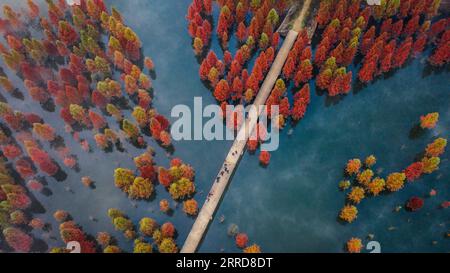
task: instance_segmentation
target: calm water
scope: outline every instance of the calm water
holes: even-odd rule
[[[413,184],[409,184],[399,193],[364,200],[358,207],[359,213],[358,219],[352,224],[344,225],[337,222],[336,218],[345,198],[344,194],[338,190],[337,184],[342,178],[343,167],[348,159],[358,157],[363,158],[372,153],[379,159],[374,168],[380,170],[382,175],[401,170],[408,165],[435,135],[448,137],[450,120],[448,74],[436,75],[422,78],[423,65],[416,61],[386,81],[379,81],[356,95],[350,95],[337,105],[326,108],[323,97],[314,96],[306,118],[295,128],[292,137],[283,132],[280,149],[273,153],[271,163],[267,169],[260,168],[256,158],[247,154],[243,159],[218,214],[226,214],[228,223],[235,222],[250,235],[251,240],[258,242],[267,250],[278,252],[337,252],[342,251],[343,243],[354,235],[363,238],[372,233],[381,244],[383,252],[407,252],[450,251],[450,242],[443,237],[449,226],[449,212],[438,208],[440,203],[449,197],[449,183],[448,152],[443,155],[440,170]],[[440,126],[416,140],[409,139],[409,131],[420,115],[432,111],[441,112]],[[392,210],[398,205],[402,205],[411,196],[426,196],[432,187],[439,192],[436,197],[425,200],[425,206],[421,211],[414,213],[403,211],[396,213]],[[217,251],[215,236],[219,236],[226,244],[226,250],[233,249],[232,242],[226,240],[223,226],[216,221],[212,226],[201,249],[203,251]],[[390,226],[396,227],[396,231],[387,231]],[[435,246],[431,241],[438,241]]]
[[[360,216],[353,224],[344,225],[335,221],[346,196],[338,190],[337,184],[342,178],[342,169],[348,159],[375,154],[378,159],[376,167],[385,175],[392,171],[398,171],[407,166],[435,135],[448,137],[450,129],[450,94],[448,72],[424,76],[424,66],[419,58],[387,80],[380,80],[355,94],[351,94],[337,104],[331,106],[313,90],[312,102],[305,119],[301,121],[290,136],[283,130],[280,149],[273,153],[270,166],[266,169],[259,167],[257,157],[245,154],[217,214],[227,217],[224,223],[214,220],[200,248],[200,252],[216,252],[223,248],[227,252],[239,251],[226,233],[229,223],[235,223],[266,252],[342,252],[345,241],[354,236],[364,238],[371,232],[380,243],[383,252],[449,252],[450,242],[443,236],[449,229],[449,212],[436,207],[450,197],[449,184],[448,152],[443,155],[440,170],[410,185],[398,193],[364,200],[358,207]],[[179,207],[171,218],[159,212],[157,200],[170,197],[159,185],[154,202],[135,202],[138,207],[134,208],[131,201],[114,186],[112,175],[116,166],[133,167],[132,157],[143,152],[127,145],[128,153],[105,153],[96,149],[88,155],[64,131],[62,121],[54,114],[43,111],[26,97],[25,102],[6,96],[7,100],[19,110],[39,112],[66,139],[66,143],[79,158],[81,173],[65,169],[69,177],[63,182],[47,179],[52,196],[35,195],[47,212],[36,215],[54,224],[52,235],[59,238],[57,225],[51,216],[56,209],[68,210],[87,233],[95,234],[99,231],[110,231],[119,241],[119,246],[130,252],[132,248],[131,243],[125,241],[119,232],[115,232],[106,213],[108,208],[115,207],[125,211],[136,224],[144,216],[155,217],[159,222],[172,221],[178,229],[178,245],[183,243],[193,222],[183,214]],[[117,6],[130,26],[138,33],[144,45],[144,54],[152,57],[156,67],[157,78],[154,82],[156,94],[154,104],[161,113],[170,116],[170,109],[177,104],[193,105],[193,96],[202,96],[204,104],[215,102],[198,78],[198,64],[191,48],[191,39],[186,31],[187,24],[184,17],[190,1],[139,0],[123,1],[105,1]],[[175,142],[175,155],[182,158],[196,169],[197,200],[202,204],[231,143],[227,142],[185,142]],[[437,128],[416,139],[409,138],[409,131],[423,113],[440,111],[440,121]],[[412,195],[425,196],[432,187],[439,191],[436,197],[425,200],[425,207],[417,213],[391,212],[398,205],[402,205]],[[86,174],[96,181],[97,188],[93,190],[83,187],[79,181]],[[169,161],[163,150],[146,138],[156,148],[158,164],[167,166]],[[60,241],[46,240],[49,246],[62,246]],[[92,146],[96,146],[89,131],[85,135]],[[65,191],[67,186],[74,190],[74,194]],[[89,216],[97,218],[97,222],[89,221]],[[387,231],[390,226],[396,227],[396,231]]]

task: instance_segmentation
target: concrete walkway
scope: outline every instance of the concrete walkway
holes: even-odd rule
[[[299,15],[295,21],[293,25],[293,30],[299,32],[303,27],[304,20],[307,15],[307,13],[310,9],[309,8],[311,4],[312,0],[306,0],[304,3],[303,7]]]
[[[228,185],[231,181],[232,176],[245,150],[248,138],[255,127],[259,116],[263,110],[260,106],[264,105],[271,92],[273,87],[281,72],[288,55],[294,44],[298,35],[298,31],[301,29],[302,23],[311,3],[311,0],[306,0],[301,12],[294,25],[294,30],[290,30],[283,43],[255,99],[254,104],[257,108],[259,112],[251,112],[245,122],[245,126],[242,126],[221,168],[217,177],[213,184],[205,202],[202,207],[186,240],[181,250],[181,253],[194,253],[197,249],[208,227],[209,223],[213,220],[214,214],[223,196]]]

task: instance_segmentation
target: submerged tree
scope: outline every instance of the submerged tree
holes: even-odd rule
[[[368,190],[373,196],[376,196],[384,190],[386,184],[384,179],[379,177],[375,177],[367,186]]]
[[[424,203],[424,200],[422,198],[418,197],[411,197],[407,202],[406,207],[411,211],[415,211],[419,210],[423,207]]]
[[[437,138],[435,141],[427,145],[426,150],[425,148],[426,154],[427,156],[432,157],[438,157],[445,152],[445,149],[447,144],[447,140],[443,138]]]
[[[346,171],[349,175],[353,175],[359,173],[361,167],[361,163],[360,159],[353,159],[349,160],[346,167]]]
[[[169,188],[169,192],[171,195],[173,199],[177,200],[185,197],[190,196],[195,192],[195,186],[193,182],[188,179],[184,178],[182,178],[170,184]]]
[[[95,142],[99,148],[105,150],[109,145],[108,140],[104,134],[95,134],[94,136]]]
[[[128,219],[122,216],[119,216],[113,219],[113,224],[116,230],[124,232],[128,230],[132,230],[133,228],[133,223]]]
[[[98,232],[97,235],[96,239],[99,244],[104,247],[106,247],[111,243],[111,239],[112,239],[110,234],[106,232]]]
[[[20,210],[15,210],[17,211],[13,211],[10,215],[10,220],[12,224],[17,225],[22,225],[27,224],[28,220],[24,212]]]
[[[371,167],[376,164],[376,157],[373,155],[368,156],[365,160],[365,164],[367,167]]]
[[[107,138],[104,134],[98,133],[99,134],[95,134],[94,137],[96,143],[98,147],[104,150],[108,148],[109,147],[109,143]]]
[[[439,169],[440,159],[439,157],[424,157],[421,161],[421,162],[423,165],[423,172],[427,174],[429,174]]]
[[[107,124],[104,118],[99,114],[91,110],[89,110],[88,114],[91,122],[94,128],[98,130],[99,129],[101,129],[107,126]]]
[[[11,82],[8,78],[4,76],[0,76],[0,86],[3,87],[4,90],[9,93],[13,92],[15,89],[15,88]]]
[[[187,214],[191,216],[193,216],[197,215],[198,209],[198,205],[197,201],[193,199],[190,199],[183,202],[183,211]]]
[[[123,120],[123,116],[121,112],[117,107],[112,104],[107,104],[106,107],[107,112],[112,116],[118,121],[122,121]]]
[[[350,188],[351,184],[352,183],[348,180],[343,180],[339,182],[339,187],[341,190],[345,190],[349,188]]]
[[[175,241],[171,238],[164,238],[158,246],[158,249],[160,253],[177,253],[178,251],[177,245],[176,245]]]
[[[261,249],[259,245],[255,244],[253,244],[247,247],[242,251],[245,253],[261,253]]]
[[[13,160],[22,155],[22,151],[21,150],[18,146],[14,145],[10,144],[12,145],[7,145],[2,147],[1,149],[3,153],[3,155],[7,158],[11,160]]]
[[[33,125],[33,131],[42,139],[48,141],[53,141],[55,138],[55,130],[49,124],[35,123]]]
[[[116,168],[114,174],[114,180],[116,187],[120,188],[123,192],[128,192],[135,179],[134,173],[132,170],[121,168]]]
[[[395,173],[391,173],[387,178],[386,183],[386,187],[389,191],[393,192],[398,191],[403,188],[406,177],[407,176],[403,173],[397,173],[399,172]]]
[[[259,159],[260,159],[260,163],[264,165],[268,165],[270,162],[270,160],[271,156],[269,152],[265,151],[261,151]]]
[[[125,118],[122,122],[122,126],[123,130],[130,139],[136,139],[139,135],[139,130],[135,124],[126,119]]]
[[[135,199],[147,199],[152,195],[153,191],[153,185],[149,179],[145,179],[141,177],[136,177],[133,182],[133,183],[129,188],[128,193],[130,198]]]
[[[359,183],[365,186],[367,186],[370,182],[372,178],[374,175],[373,171],[371,169],[367,169],[357,174],[357,179]]]
[[[59,168],[53,161],[47,153],[33,144],[32,145],[28,144],[27,148],[27,152],[33,161],[38,167],[39,165],[39,169],[44,172],[51,176],[55,175],[58,172]]]
[[[161,232],[162,236],[166,238],[169,237],[173,238],[175,234],[176,231],[174,225],[168,221],[161,226]]]
[[[42,219],[38,218],[35,218],[31,219],[31,220],[28,225],[35,230],[40,230],[44,229],[45,225],[45,223]]]
[[[352,202],[356,204],[359,204],[365,196],[365,192],[363,188],[361,187],[354,187],[348,195],[348,199]]]
[[[348,252],[351,253],[360,253],[363,247],[361,239],[357,238],[351,238],[346,244]]]
[[[240,248],[244,248],[246,247],[248,242],[248,238],[247,234],[243,233],[238,233],[235,238],[235,241],[236,245]]]
[[[81,106],[77,104],[70,104],[69,109],[71,115],[73,119],[81,124],[85,124],[87,123],[87,119],[86,110]]]
[[[104,248],[103,253],[121,253],[121,249],[118,247],[114,245],[109,245]]]
[[[166,213],[167,213],[170,209],[169,201],[166,199],[162,199],[159,204],[160,208],[160,211]]]
[[[65,43],[69,46],[74,44],[77,39],[78,39],[78,35],[72,26],[66,21],[60,21],[59,23],[58,34],[59,38]]]
[[[64,222],[64,221],[68,220],[69,216],[70,216],[69,213],[63,210],[58,210],[53,214],[53,218],[54,217],[56,221],[60,222]]]
[[[352,222],[356,219],[358,211],[356,207],[352,205],[347,205],[343,207],[339,215],[340,219],[350,223]]]
[[[136,239],[134,242],[134,246],[133,253],[152,253],[152,245],[143,241],[143,240]]]
[[[420,119],[420,126],[424,129],[431,129],[435,127],[438,121],[439,117],[439,113],[435,112],[433,113],[429,113],[424,116],[421,116]]]
[[[33,241],[32,237],[31,237],[19,229],[14,227],[10,227],[3,230],[3,235],[5,239],[5,240],[12,249],[17,252],[29,252],[31,248]]]
[[[423,172],[424,164],[421,162],[415,162],[411,164],[404,170],[406,177],[406,179],[410,182],[411,182],[417,179],[421,176]]]
[[[143,217],[139,223],[139,231],[145,235],[148,236],[152,236],[154,231],[158,228],[158,224],[157,223],[154,219],[147,217],[144,218]]]
[[[169,187],[170,185],[173,181],[173,179],[170,174],[168,170],[167,170],[162,167],[160,167],[158,171],[158,179],[161,185],[162,185],[165,187]]]

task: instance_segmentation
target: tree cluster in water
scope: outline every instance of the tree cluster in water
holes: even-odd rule
[[[153,91],[151,78],[154,72],[154,64],[150,58],[142,56],[142,43],[136,33],[126,25],[122,16],[114,7],[109,12],[102,0],[81,0],[79,5],[68,6],[64,0],[48,1],[48,15],[41,15],[40,7],[31,0],[27,0],[28,9],[18,12],[8,5],[3,6],[4,17],[0,19],[0,31],[7,44],[0,43],[0,53],[6,66],[17,78],[22,80],[28,95],[46,111],[59,113],[58,117],[65,123],[65,128],[87,153],[93,149],[87,139],[80,138],[80,133],[87,130],[92,132],[92,138],[100,149],[110,152],[115,148],[119,151],[124,151],[123,145],[126,140],[136,147],[147,150],[133,160],[137,169],[117,168],[114,173],[114,184],[133,199],[150,199],[154,192],[154,184],[159,183],[163,184],[175,200],[188,202],[186,212],[194,216],[197,210],[196,203],[192,198],[195,192],[194,178],[195,173],[192,167],[178,159],[174,159],[169,170],[157,166],[153,159],[153,150],[146,141],[145,136],[151,137],[168,152],[173,151],[169,121],[152,106]],[[0,147],[4,158],[10,162],[20,178],[27,181],[27,188],[38,192],[44,189],[39,173],[61,181],[67,177],[60,165],[79,171],[78,160],[53,127],[37,114],[17,111],[5,102],[0,102],[0,116],[5,123],[0,128]],[[24,212],[32,203],[30,193],[15,180],[2,160],[1,176],[2,180],[0,194],[0,224],[6,241],[13,250],[26,252],[31,249],[33,238],[20,227],[27,224],[35,228],[43,228],[40,219],[27,220]],[[99,233],[100,240],[97,245],[64,211],[58,211],[54,216],[61,222],[60,229],[63,242],[80,241],[82,252],[94,252],[102,248],[107,252],[119,252],[118,247],[109,243],[104,233]],[[176,252],[177,248],[174,237],[175,229],[172,224],[166,223],[161,227],[160,236],[146,232],[143,236],[153,236],[160,252]],[[0,85],[5,93],[18,100],[24,95],[3,70],[0,74]],[[117,229],[122,229],[128,238],[136,238],[127,218],[122,217],[113,222]],[[135,242],[135,252],[149,252],[148,243],[138,237]],[[52,158],[40,141],[47,142],[57,151],[58,158]],[[114,129],[104,116],[112,116],[117,123],[119,130]],[[87,186],[92,186],[93,180],[84,176],[81,182]],[[171,210],[165,198],[161,203],[165,212]],[[134,120],[125,118],[128,111]],[[54,249],[53,252],[65,252],[65,249]]]
[[[449,46],[450,32],[448,18],[437,20],[433,19],[438,13],[441,0],[400,1],[396,0],[381,1],[381,5],[371,7],[361,0],[321,0],[315,20],[319,26],[314,35],[319,37],[317,44],[311,44],[311,38],[306,29],[301,30],[282,70],[282,75],[267,101],[267,105],[278,105],[281,113],[273,121],[281,129],[289,120],[294,124],[303,118],[309,104],[309,82],[314,79],[318,90],[323,90],[331,98],[349,94],[355,77],[349,68],[356,68],[358,84],[368,84],[378,77],[404,66],[409,57],[416,57],[427,48],[432,48],[429,65],[441,67],[450,61]],[[220,11],[218,20],[214,21],[213,14],[213,5],[211,0],[193,0],[186,17],[189,22],[188,30],[193,40],[193,48],[200,61],[199,76],[212,91],[214,96],[224,109],[226,104],[249,104],[253,102],[277,52],[280,38],[276,28],[292,3],[288,0],[282,1],[259,0],[217,1]],[[213,25],[223,51],[222,59],[217,58],[218,53],[211,50]],[[259,139],[248,142],[249,151],[254,152],[260,143]],[[230,42],[234,35],[237,42],[236,51],[233,57]],[[292,80],[294,85],[291,96],[286,90]],[[250,62],[257,55],[251,70]],[[267,159],[267,155],[262,155],[259,159]],[[241,117],[236,123],[243,123]],[[311,53],[315,46],[315,55]]]
[[[339,217],[344,221],[351,223],[357,218],[358,211],[356,205],[360,203],[366,196],[380,196],[381,193],[387,193],[400,191],[405,186],[406,182],[412,183],[420,178],[424,175],[432,173],[439,169],[440,161],[440,157],[445,151],[447,143],[447,139],[440,137],[428,144],[421,158],[407,166],[403,171],[390,173],[386,178],[376,176],[372,168],[376,163],[376,158],[372,155],[366,158],[364,162],[357,158],[348,161],[345,169],[346,179],[340,182],[339,186],[342,190],[346,190],[351,187],[350,191],[347,195],[347,202],[340,212]],[[438,113],[431,113],[421,117],[421,124],[424,125],[425,117],[436,117],[432,125],[428,121],[426,127],[422,130],[434,128],[438,120]],[[420,201],[414,198],[408,202],[407,207],[413,211],[420,209]]]

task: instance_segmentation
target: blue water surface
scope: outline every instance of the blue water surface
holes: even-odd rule
[[[345,194],[338,189],[338,183],[343,177],[343,168],[348,159],[374,154],[378,159],[374,169],[384,176],[394,171],[401,171],[437,136],[448,137],[450,130],[450,89],[448,71],[428,74],[423,55],[386,79],[381,79],[357,92],[353,92],[337,103],[330,103],[312,89],[312,100],[305,118],[288,134],[289,129],[282,131],[279,150],[273,152],[269,168],[260,168],[257,156],[246,153],[200,248],[199,252],[238,252],[233,239],[227,236],[227,226],[233,222],[266,252],[342,252],[346,241],[352,237],[364,238],[371,233],[380,244],[382,252],[449,252],[450,240],[444,236],[449,230],[449,210],[439,209],[439,203],[449,199],[449,151],[443,155],[440,170],[408,185],[401,192],[366,199],[358,206],[359,212],[358,219],[353,224],[343,224],[337,221],[338,214],[345,201]],[[63,182],[47,179],[52,195],[35,194],[45,210],[35,214],[53,224],[53,230],[48,234],[37,232],[34,236],[43,238],[49,247],[63,245],[50,237],[59,237],[58,227],[51,215],[58,209],[68,210],[85,231],[93,235],[100,231],[108,231],[117,238],[122,249],[132,251],[132,243],[126,241],[120,232],[115,231],[107,215],[108,208],[114,207],[125,211],[136,225],[142,217],[149,216],[161,222],[172,221],[178,229],[177,242],[181,247],[193,223],[193,219],[186,217],[179,206],[172,217],[159,213],[158,200],[171,197],[158,185],[155,201],[132,202],[113,184],[113,170],[118,166],[133,168],[132,157],[144,152],[127,145],[127,153],[116,152],[107,154],[97,149],[87,155],[64,131],[64,124],[56,114],[43,111],[26,94],[24,102],[5,95],[11,105],[20,111],[33,111],[43,116],[45,121],[53,125],[79,159],[81,172],[77,173],[64,168],[69,177]],[[194,97],[202,96],[204,105],[216,102],[198,76],[199,65],[193,53],[185,16],[190,0],[133,0],[129,1],[107,0],[106,4],[116,6],[122,13],[126,21],[139,35],[144,46],[144,54],[152,57],[155,64],[157,77],[154,82],[155,94],[154,107],[168,117],[173,106],[180,104],[192,106]],[[232,143],[224,141],[183,141],[174,143],[176,155],[196,168],[197,199],[201,205]],[[422,115],[429,112],[440,112],[440,120],[438,126],[416,138],[410,138],[410,131]],[[424,209],[414,213],[403,210],[394,213],[394,208],[405,203],[410,196],[426,196],[433,187],[438,193],[436,197],[426,198]],[[146,138],[156,150],[158,164],[167,166],[170,159],[158,145]],[[96,190],[83,187],[79,179],[88,174],[96,183]],[[95,147],[90,131],[82,134]],[[2,2],[18,5],[16,1],[7,0]],[[218,44],[214,42],[213,49],[220,52]],[[225,216],[224,224],[218,221],[221,215]],[[67,192],[68,186],[74,193]]]

